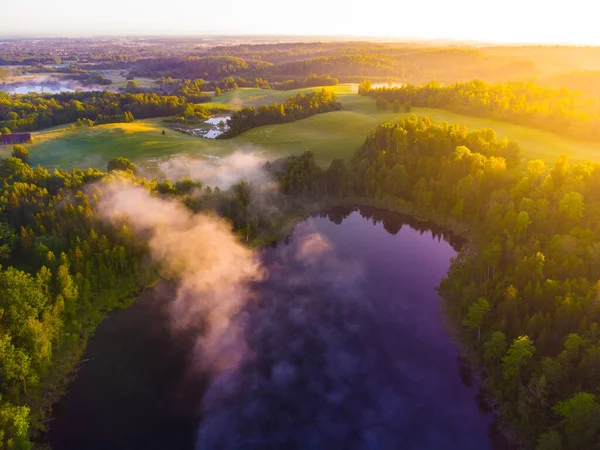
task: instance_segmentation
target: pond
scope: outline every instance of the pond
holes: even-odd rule
[[[177,131],[180,131],[190,135],[197,136],[209,139],[215,139],[226,131],[228,130],[227,122],[230,118],[230,116],[219,116],[217,117],[212,117],[204,121],[204,126],[199,128],[195,128],[179,127],[173,128]]]
[[[231,372],[212,380],[190,370],[195,338],[193,332],[174,332],[169,329],[166,309],[174,295],[174,286],[165,282],[145,292],[132,307],[112,314],[90,339],[79,373],[66,396],[55,406],[48,439],[53,449],[255,449],[336,449],[483,450],[495,448],[490,437],[493,417],[479,411],[476,400],[477,388],[464,385],[459,374],[458,350],[448,334],[436,289],[461,243],[437,227],[394,213],[368,208],[337,208],[300,223],[288,238],[260,252],[270,277],[254,286],[259,300],[248,305],[245,338],[255,354]]]

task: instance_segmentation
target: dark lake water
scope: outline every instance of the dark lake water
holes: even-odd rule
[[[110,315],[90,341],[80,370],[68,393],[56,407],[48,438],[53,449],[327,449],[484,450],[493,448],[489,434],[493,418],[478,411],[476,387],[466,387],[459,375],[458,351],[446,329],[435,287],[446,273],[459,242],[435,227],[397,214],[373,209],[341,208],[302,222],[289,238],[261,252],[270,277],[254,287],[261,299],[247,308],[246,339],[254,355],[233,371],[212,381],[190,370],[195,332],[171,332],[166,310],[175,288],[165,282],[144,292],[134,306]]]

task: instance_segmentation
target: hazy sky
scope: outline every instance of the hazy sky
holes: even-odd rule
[[[252,34],[349,35],[406,38],[472,40],[496,42],[521,42],[566,43],[600,45],[600,28],[597,24],[600,0],[496,0],[492,2],[484,0],[381,0],[377,1],[287,0],[222,0],[218,1],[196,0],[104,0],[98,3],[73,0],[26,0],[20,1],[0,0],[11,5],[2,9],[2,25],[0,35],[44,35],[143,34]]]

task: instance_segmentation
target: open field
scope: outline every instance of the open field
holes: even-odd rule
[[[306,88],[291,90],[269,90],[254,88],[244,88],[226,92],[214,98],[214,102],[203,104],[209,107],[218,106],[224,106],[230,109],[238,109],[245,106],[251,106],[256,107],[281,102],[300,93],[307,94],[322,89],[335,92],[344,102],[346,97],[357,92],[357,85],[351,84],[340,84],[342,85],[311,88]]]
[[[33,163],[53,167],[91,167],[105,168],[108,160],[118,156],[128,157],[142,167],[150,168],[174,155],[186,155],[194,157],[223,156],[237,149],[254,149],[267,151],[275,157],[301,153],[305,150],[314,150],[321,164],[326,165],[334,158],[350,158],[363,141],[365,136],[381,123],[388,121],[394,122],[406,117],[406,113],[395,114],[390,111],[378,111],[372,99],[355,94],[355,85],[341,85],[327,88],[335,91],[343,105],[343,111],[321,114],[287,124],[265,126],[252,129],[232,139],[224,140],[212,140],[191,136],[168,129],[160,119],[138,121],[128,124],[110,124],[84,129],[70,130],[66,127],[56,128],[35,133],[35,144],[29,146]],[[573,162],[587,159],[600,161],[600,143],[585,143],[546,132],[512,124],[462,115],[437,109],[423,108],[413,108],[413,114],[430,116],[436,121],[464,124],[470,128],[493,128],[499,137],[506,137],[519,143],[526,158],[542,158],[550,163],[561,153],[567,153]],[[218,102],[206,105],[212,107],[237,108],[248,105],[257,106],[281,101],[300,92],[311,92],[314,88],[284,91],[253,89],[243,89],[228,92],[217,98]],[[9,154],[10,148],[0,149],[0,156]]]
[[[586,160],[600,162],[600,142],[584,142],[549,132],[528,127],[494,120],[463,115],[443,110],[430,108],[414,108],[415,113],[429,116],[435,121],[443,121],[465,125],[472,129],[490,128],[494,130],[499,138],[506,137],[517,142],[521,146],[523,156],[529,159],[538,158],[552,164],[560,154],[567,154],[572,162],[580,162]]]

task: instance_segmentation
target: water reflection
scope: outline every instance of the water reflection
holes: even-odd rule
[[[133,307],[119,312],[99,327],[89,344],[81,369],[67,396],[56,406],[57,416],[51,427],[50,440],[55,450],[123,448],[166,449],[294,449],[487,450],[493,448],[488,431],[493,418],[477,410],[477,386],[465,386],[459,374],[458,351],[446,331],[435,287],[446,273],[461,241],[433,224],[374,208],[340,207],[319,213],[298,225],[283,243],[261,251],[262,261],[271,276],[256,286],[257,300],[249,303],[244,313],[245,338],[252,354],[234,371],[212,382],[212,388],[205,393],[204,384],[189,379],[189,362],[195,353],[194,341],[169,332],[164,310],[175,295],[175,287],[162,285],[147,291]],[[200,423],[200,440],[193,439]]]
[[[372,222],[373,225],[382,224],[384,229],[391,235],[395,235],[399,233],[405,225],[422,233],[430,232],[433,238],[439,242],[446,241],[458,252],[465,241],[454,234],[443,228],[438,226],[432,222],[418,220],[411,216],[402,214],[395,212],[367,206],[338,206],[323,212],[315,213],[312,217],[326,218],[335,224],[339,225],[353,213],[358,212],[360,216]]]

